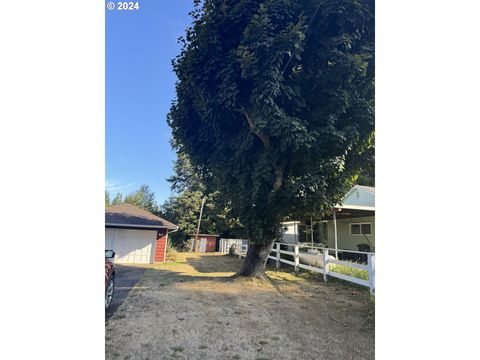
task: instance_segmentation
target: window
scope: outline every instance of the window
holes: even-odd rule
[[[350,235],[372,235],[372,228],[371,223],[351,223],[350,226]]]
[[[351,232],[350,230],[351,235],[358,235],[362,234],[360,232],[361,229],[360,224],[351,224],[350,226]]]
[[[372,233],[371,228],[371,224],[369,223],[363,223],[365,224],[361,224],[361,233],[367,235],[371,235]]]

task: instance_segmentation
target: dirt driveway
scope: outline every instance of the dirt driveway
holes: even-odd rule
[[[336,359],[374,359],[374,337],[372,301],[367,291],[338,281],[324,282],[315,277],[306,274],[298,276],[286,271],[267,271],[272,282],[229,278],[240,266],[241,260],[222,255],[200,255],[183,255],[183,262],[152,265],[145,273],[113,315],[106,320],[106,359]]]

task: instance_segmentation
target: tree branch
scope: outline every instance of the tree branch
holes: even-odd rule
[[[271,146],[270,137],[262,133],[256,129],[249,115],[243,106],[239,109],[234,109],[234,110],[242,113],[245,117],[247,121],[250,131],[254,134],[261,140],[263,144],[265,149],[269,150]],[[275,192],[279,190],[283,185],[283,181],[284,169],[286,165],[286,159],[283,159],[280,164],[276,164],[272,163],[275,170],[275,179],[273,185],[273,191]]]
[[[282,186],[283,185],[283,181],[284,169],[286,165],[286,161],[284,158],[280,164],[275,166],[275,178],[273,186],[273,191],[275,192],[279,190]]]
[[[245,117],[247,121],[250,131],[256,135],[262,142],[265,148],[268,149],[270,148],[271,142],[270,144],[270,139],[268,135],[263,134],[255,128],[255,127],[246,110],[243,107],[239,109],[234,109],[237,111],[242,113]]]

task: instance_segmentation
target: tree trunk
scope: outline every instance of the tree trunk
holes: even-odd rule
[[[262,278],[265,277],[265,266],[267,258],[271,249],[271,242],[266,244],[249,244],[249,247],[247,255],[240,271],[233,276],[235,277],[258,277]]]

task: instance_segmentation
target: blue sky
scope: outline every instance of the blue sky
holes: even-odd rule
[[[171,133],[166,121],[166,115],[175,96],[175,75],[172,70],[171,61],[179,52],[180,46],[176,41],[190,23],[189,11],[193,9],[192,0],[165,1],[161,0],[140,0],[138,11],[128,11],[106,10],[106,100],[106,188],[113,195],[119,192],[126,194],[136,189],[142,184],[149,184],[161,204],[169,195],[170,189],[166,179],[171,175],[175,156],[169,144]]]

